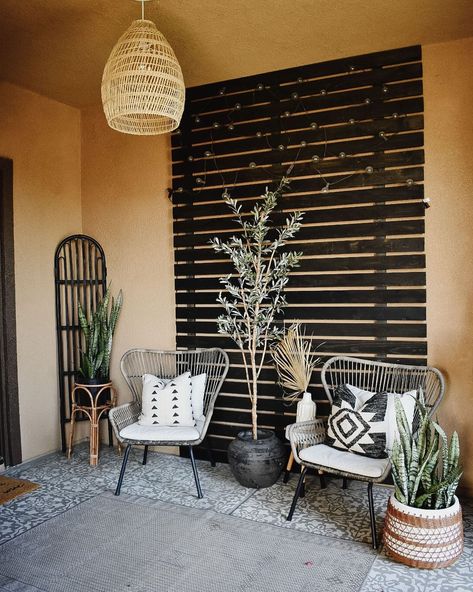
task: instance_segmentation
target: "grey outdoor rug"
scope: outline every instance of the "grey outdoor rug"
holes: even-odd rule
[[[251,521],[206,510],[196,509],[134,496],[103,494],[87,501],[21,535],[0,547],[0,586],[10,578],[24,584],[14,590],[48,592],[285,592],[354,592],[359,590],[376,556],[368,545],[321,536]]]

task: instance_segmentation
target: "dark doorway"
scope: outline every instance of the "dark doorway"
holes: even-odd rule
[[[15,297],[14,253],[13,232],[13,163],[10,159],[0,158],[0,455],[4,460],[6,466],[11,466],[22,462],[19,414],[17,368],[16,325]]]

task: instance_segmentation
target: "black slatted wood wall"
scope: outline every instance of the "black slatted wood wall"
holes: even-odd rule
[[[304,225],[291,247],[304,252],[301,266],[292,274],[287,293],[286,321],[303,320],[316,342],[324,342],[320,349],[323,360],[334,354],[347,354],[407,363],[424,363],[426,356],[423,172],[423,111],[421,47],[409,47],[243,78],[188,89],[186,110],[181,127],[172,137],[174,234],[178,348],[221,346],[230,353],[231,369],[217,404],[209,433],[222,461],[229,442],[239,430],[250,425],[250,407],[239,354],[232,341],[217,334],[215,320],[221,310],[215,301],[219,288],[218,276],[232,272],[230,264],[208,246],[211,236],[227,237],[238,230],[221,195],[225,192],[243,200],[249,210],[267,185],[274,186],[284,174],[290,174],[290,188],[281,200],[278,215],[282,220],[288,210],[305,210]],[[274,370],[269,361],[261,376],[259,425],[273,427],[281,436],[285,425],[293,421],[295,409],[283,405]],[[311,389],[319,403],[318,415],[328,411],[318,372]]]

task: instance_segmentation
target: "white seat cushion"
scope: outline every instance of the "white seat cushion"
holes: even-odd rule
[[[299,455],[302,460],[318,465],[334,469],[338,471],[347,472],[368,477],[379,478],[384,472],[389,462],[389,458],[372,458],[362,455],[358,455],[350,452],[338,450],[324,444],[318,444],[302,450]]]
[[[173,442],[198,440],[202,430],[205,418],[197,422],[195,427],[187,426],[155,426],[141,425],[137,422],[130,425],[124,428],[120,431],[120,437],[127,439],[141,441],[166,441]]]

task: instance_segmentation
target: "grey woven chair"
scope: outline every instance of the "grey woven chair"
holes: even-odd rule
[[[430,367],[392,364],[342,356],[337,356],[328,360],[324,365],[321,372],[322,383],[329,402],[332,403],[333,393],[339,385],[348,383],[361,389],[378,393],[384,392],[401,393],[422,388],[425,396],[425,401],[431,415],[435,412],[443,396],[445,388],[444,378],[438,369]],[[368,495],[371,530],[373,548],[377,548],[377,536],[372,488],[374,483],[383,482],[391,471],[390,459],[365,459],[363,471],[347,470],[351,463],[360,461],[360,456],[349,452],[338,452],[338,458],[344,461],[336,467],[326,459],[327,465],[323,461],[325,448],[315,449],[315,447],[325,442],[325,426],[322,418],[311,421],[292,424],[288,428],[288,434],[294,458],[301,466],[301,472],[287,520],[292,520],[296,505],[304,486],[304,479],[308,468],[315,469],[321,474],[328,473],[343,477],[343,484],[345,488],[348,479],[368,482]],[[312,447],[320,458],[319,462],[310,462],[301,458],[301,452]],[[322,487],[326,487],[324,481],[321,479]],[[414,415],[414,427],[417,420]]]
[[[188,446],[198,497],[203,498],[202,491],[192,448],[203,442],[212,416],[214,405],[228,371],[229,363],[228,355],[220,348],[187,351],[162,351],[142,349],[128,350],[121,359],[121,371],[133,395],[133,401],[110,410],[110,420],[117,439],[126,446],[115,495],[119,496],[129,455],[132,446],[144,446],[143,465],[147,462],[148,446]],[[192,430],[192,439],[184,439],[178,435],[184,430],[189,434],[189,428],[177,427],[166,428],[143,426],[137,424],[141,409],[142,378],[143,374],[152,374],[163,379],[171,379],[189,370],[192,375],[206,373],[207,377],[204,398],[204,409],[205,421]],[[212,466],[215,465],[209,446],[209,453]],[[168,434],[173,431],[176,433],[175,439],[169,439],[175,437]],[[163,439],[163,428],[167,433]]]

